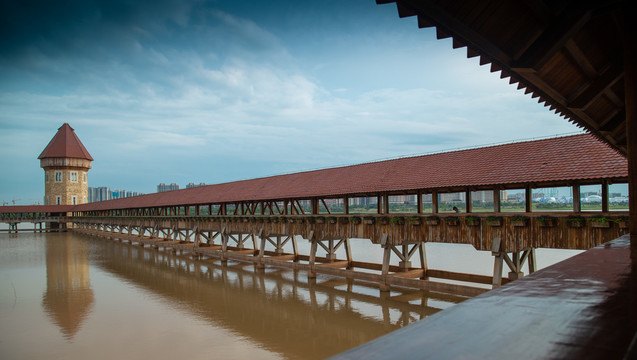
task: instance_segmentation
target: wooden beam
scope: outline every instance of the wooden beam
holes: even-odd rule
[[[624,75],[624,69],[620,61],[611,65],[602,71],[598,77],[592,80],[588,86],[571,101],[566,105],[570,108],[575,109],[585,109],[605,91],[617,83]]]
[[[591,11],[577,1],[570,9],[564,9],[559,16],[552,18],[549,24],[538,38],[512,63],[511,67],[517,71],[524,71],[527,69],[539,70],[543,65],[559,51],[566,46],[567,41],[571,39],[590,19],[591,15]]]

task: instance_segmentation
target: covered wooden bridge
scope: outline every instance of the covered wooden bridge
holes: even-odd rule
[[[637,25],[637,16],[630,1],[585,1],[377,0],[378,3],[395,3],[400,17],[417,16],[419,28],[434,28],[438,39],[451,38],[454,49],[466,47],[468,57],[480,57],[480,62],[556,113],[583,128],[615,149],[628,160],[630,234],[611,241],[573,258],[470,300],[336,357],[340,359],[475,359],[496,358],[551,359],[637,359],[637,195]]]
[[[535,272],[535,248],[588,249],[620,236],[628,227],[627,212],[609,208],[609,186],[627,183],[626,161],[618,152],[589,135],[584,134],[571,136],[507,144],[248,180],[67,207],[0,207],[5,222],[29,221],[29,211],[33,212],[33,221],[41,221],[45,210],[52,216],[67,212],[69,216],[56,222],[78,231],[201,255],[305,270],[312,276],[322,273],[376,282],[386,291],[390,285],[406,286],[475,295],[485,290],[430,282],[430,277],[500,285],[504,263],[509,267],[509,280],[522,276],[524,266],[528,264],[528,272]],[[427,268],[425,242],[462,243],[493,252],[496,266],[492,277],[447,272]],[[354,239],[371,239],[383,253],[383,264],[361,262],[351,250],[350,241]],[[538,208],[534,200],[543,196],[547,189],[561,189],[573,198],[555,210]],[[596,186],[601,192],[601,201],[596,209],[584,211],[580,191],[582,186]],[[309,253],[298,252],[297,235],[312,243]],[[510,201],[507,194],[514,191],[521,195]],[[345,258],[337,259],[339,249],[345,249]],[[391,257],[397,255],[398,266],[391,265]]]

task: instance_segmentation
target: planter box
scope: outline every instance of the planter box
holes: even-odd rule
[[[427,225],[436,226],[434,225],[439,225],[440,221],[440,219],[438,218],[430,218],[425,220]]]
[[[480,224],[480,220],[465,220],[466,225],[469,226],[479,226]]]
[[[568,227],[573,228],[580,228],[584,227],[585,223],[585,221],[579,221],[567,220],[567,223]]]
[[[555,220],[553,219],[547,219],[543,220],[536,220],[538,224],[539,227],[553,227],[555,223]]]
[[[408,221],[410,225],[419,226],[421,225],[421,219],[419,218],[417,219],[408,219]]]
[[[512,226],[517,227],[526,227],[528,224],[528,219],[523,219],[525,220],[512,220],[511,222]]]
[[[502,220],[487,220],[487,225],[491,226],[492,227],[498,227],[502,226]]]
[[[325,223],[325,219],[323,218],[318,218],[314,219],[315,223],[320,224],[321,224]]]
[[[452,226],[457,226],[459,221],[458,222],[458,218],[446,218],[445,221],[447,225]]]
[[[610,226],[610,222],[607,221],[605,222],[591,221],[591,226],[594,228],[609,228]]]

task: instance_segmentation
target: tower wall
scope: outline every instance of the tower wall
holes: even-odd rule
[[[45,204],[50,205],[66,205],[83,204],[88,202],[88,171],[90,168],[90,161],[84,159],[62,158],[57,159],[48,158],[41,160],[41,167],[43,167],[45,174]]]

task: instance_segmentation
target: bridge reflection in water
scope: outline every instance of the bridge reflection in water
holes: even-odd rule
[[[274,269],[257,269],[254,264],[228,262],[224,267],[220,261],[208,259],[194,259],[169,252],[110,241],[95,240],[91,243],[99,248],[104,257],[97,264],[100,268],[177,304],[205,319],[259,343],[265,348],[292,358],[324,358],[351,348],[421,319],[466,298],[460,296],[415,290],[380,292],[376,286],[347,279],[320,276],[316,279],[308,279],[302,271]]]

